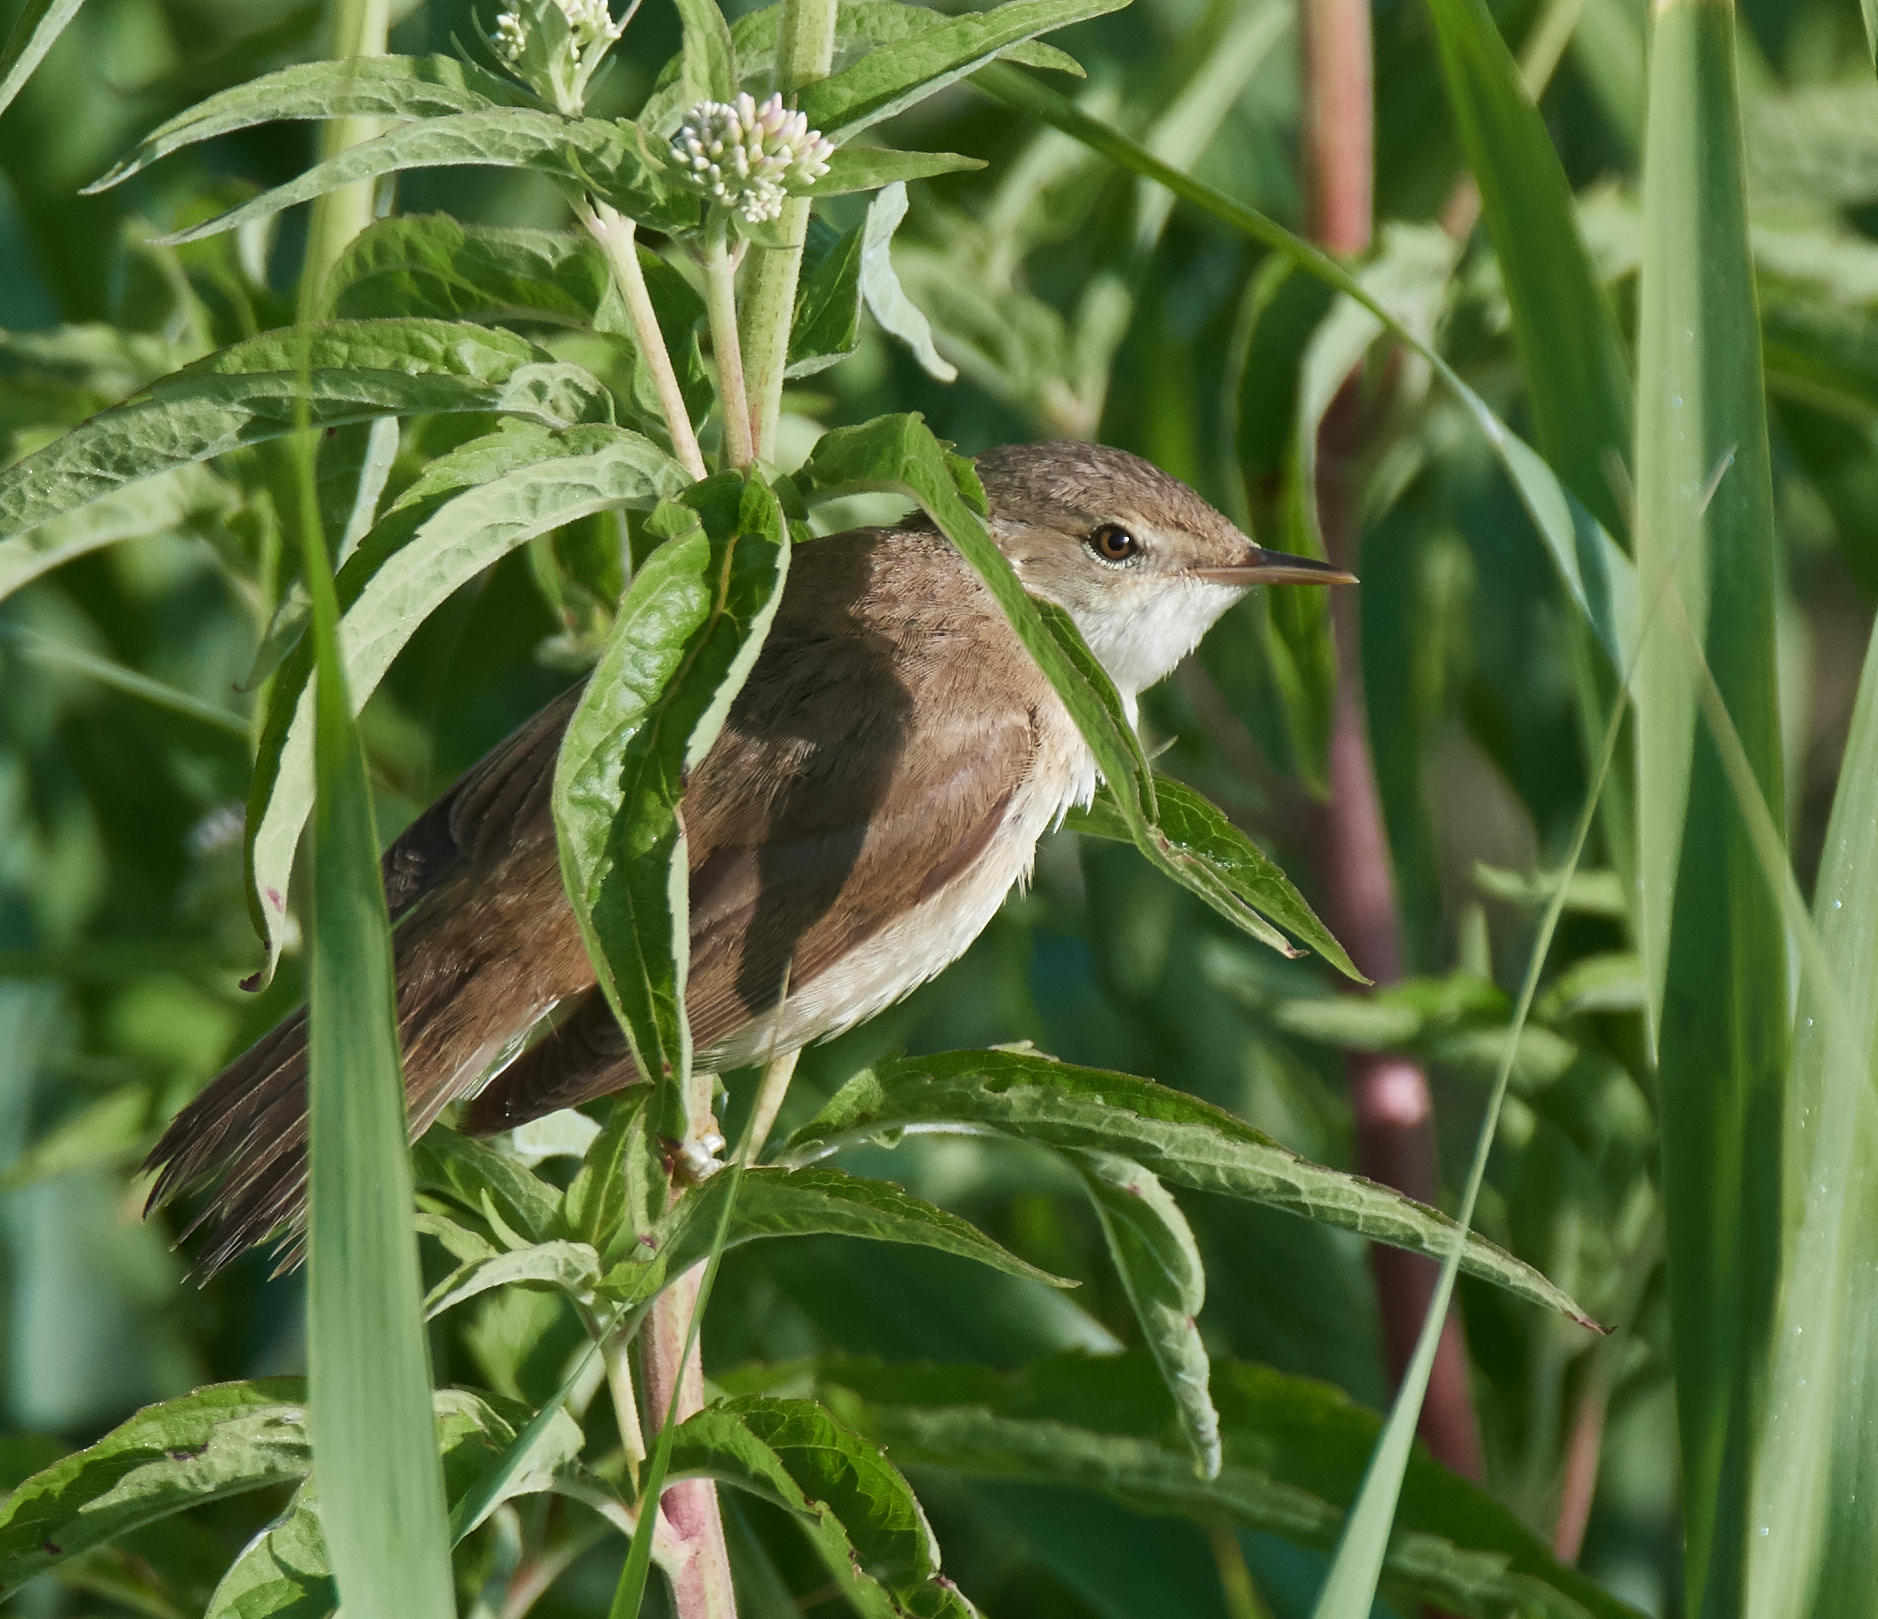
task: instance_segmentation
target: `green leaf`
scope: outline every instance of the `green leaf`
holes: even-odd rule
[[[412,1147],[415,1186],[444,1194],[470,1209],[483,1213],[493,1211],[502,1224],[528,1243],[542,1242],[553,1235],[561,1201],[551,1186],[528,1171],[518,1161],[483,1142],[435,1124]]]
[[[791,1135],[778,1161],[799,1166],[863,1141],[896,1140],[903,1131],[999,1134],[1067,1151],[1104,1152],[1128,1158],[1173,1184],[1241,1197],[1419,1253],[1442,1257],[1454,1238],[1450,1219],[1378,1184],[1302,1160],[1231,1114],[1177,1090],[1124,1074],[1077,1067],[1031,1053],[988,1051],[890,1059],[848,1081],[819,1114]],[[1478,1236],[1469,1234],[1464,1269],[1587,1325],[1591,1324],[1570,1298],[1531,1268]]]
[[[803,193],[817,198],[874,189],[892,184],[985,167],[982,160],[956,154],[893,150],[885,148],[842,148],[831,154],[827,173],[808,186]]]
[[[785,520],[773,492],[754,482],[743,490],[728,532],[709,533],[701,526],[660,546],[628,587],[603,656],[569,725],[556,769],[553,798],[564,880],[607,998],[628,1037],[640,1071],[658,1084],[669,1074],[651,1123],[661,1135],[683,1140],[683,1095],[693,1055],[683,1003],[688,956],[687,864],[682,823],[676,814],[685,772],[707,751],[760,649],[786,578],[789,544]]]
[[[854,1177],[834,1168],[747,1168],[725,1234],[725,1248],[762,1238],[808,1235],[839,1235],[925,1247],[976,1261],[1008,1274],[1065,1288],[1077,1285],[1026,1263],[961,1218],[909,1194],[894,1183]],[[622,1259],[601,1282],[604,1292],[637,1305],[709,1255],[730,1189],[731,1176],[720,1174],[687,1192],[647,1239],[624,1230],[613,1237],[606,1257]]]
[[[476,1508],[470,1497],[490,1466],[515,1439],[517,1420],[527,1412],[505,1400],[499,1409],[488,1400],[461,1390],[438,1390],[435,1399],[438,1435],[447,1487],[459,1509],[470,1507],[461,1533],[467,1534],[504,1500],[553,1488],[558,1475],[576,1458],[585,1440],[578,1426],[556,1402],[548,1408],[541,1438]],[[315,1488],[310,1482],[299,1489],[280,1518],[253,1539],[228,1568],[210,1600],[204,1619],[325,1619],[338,1604]]]
[[[1238,1362],[1215,1361],[1210,1381],[1219,1410],[1224,1465],[1215,1479],[1197,1477],[1154,1362],[1145,1353],[1097,1357],[1074,1353],[1050,1357],[1008,1377],[977,1366],[883,1366],[875,1362],[833,1359],[812,1364],[818,1394],[836,1416],[885,1446],[900,1464],[953,1471],[970,1477],[1090,1488],[1136,1511],[1214,1521],[1222,1517],[1313,1549],[1333,1545],[1345,1507],[1355,1496],[1380,1420],[1329,1385]],[[1419,1452],[1412,1459],[1385,1571],[1385,1587],[1404,1612],[1426,1602],[1447,1611],[1493,1619],[1512,1613],[1556,1619],[1634,1619],[1633,1611],[1554,1558],[1541,1540],[1487,1494]]]
[[[424,1299],[425,1319],[430,1320],[469,1298],[498,1287],[532,1284],[554,1288],[580,1300],[590,1296],[600,1277],[597,1253],[588,1245],[558,1239],[469,1261],[438,1283]]]
[[[327,287],[335,316],[362,319],[417,315],[491,323],[526,320],[589,328],[633,345],[631,396],[639,418],[664,428],[655,384],[638,355],[631,319],[604,256],[590,236],[555,231],[464,225],[445,215],[394,217],[380,221],[355,238],[328,276]],[[641,242],[636,254],[693,422],[702,420],[714,397],[697,338],[706,316],[702,299],[680,273]]]
[[[690,477],[676,461],[639,434],[603,425],[555,431],[513,424],[435,461],[393,505],[340,572],[341,644],[354,710],[361,709],[404,644],[449,596],[487,567],[536,536],[595,512],[631,507],[644,509],[685,487]],[[248,828],[252,912],[269,950],[269,973],[283,938],[289,875],[311,801],[313,709],[304,646],[275,680],[250,792]]]
[[[29,0],[17,17],[0,52],[0,114],[4,111],[78,11],[83,0]]]
[[[697,210],[691,194],[669,194],[639,154],[633,125],[606,120],[570,119],[532,107],[512,106],[433,117],[400,125],[383,135],[345,149],[294,178],[226,212],[160,239],[176,245],[238,229],[340,188],[406,169],[466,165],[524,169],[576,184],[595,183],[632,216],[660,228],[675,228],[695,221]]]
[[[849,1431],[813,1402],[754,1396],[712,1404],[679,1425],[673,1439],[670,1477],[710,1477],[768,1499],[801,1520],[834,1578],[865,1619],[918,1615],[923,1619],[967,1619],[976,1611],[939,1572],[939,1552],[931,1528],[906,1482],[875,1444]]]
[[[299,1479],[311,1465],[302,1380],[284,1379],[210,1385],[177,1399],[146,1407],[90,1447],[66,1457],[24,1482],[0,1508],[0,1592],[7,1592],[56,1563],[172,1513],[228,1495]]]
[[[676,0],[683,36],[683,77],[689,102],[708,100],[725,103],[735,101],[740,85],[736,51],[729,26],[716,0]]]
[[[803,88],[797,102],[812,126],[839,144],[873,124],[907,109],[989,62],[1014,43],[1115,9],[1125,0],[1010,0],[988,11],[956,17],[901,40],[879,46],[849,68]]]
[[[199,521],[226,514],[237,504],[238,494],[225,480],[200,465],[184,465],[137,484],[111,491],[78,508],[46,520],[24,533],[0,540],[0,598],[70,560],[117,542],[185,529]]]
[[[616,1247],[653,1231],[667,1213],[668,1178],[658,1164],[659,1145],[649,1134],[645,1110],[648,1087],[637,1086],[613,1096],[605,1125],[590,1146],[563,1200],[559,1229],[610,1256]]]
[[[452,1619],[454,1609],[442,1473],[438,1462],[428,1350],[423,1327],[403,1075],[395,1005],[395,972],[371,788],[338,643],[338,605],[315,509],[312,468],[303,462],[301,507],[315,669],[307,1034],[307,1345],[310,1432],[324,1495],[322,1521],[344,1605],[362,1619]]]
[[[1637,547],[1640,598],[1651,607],[1636,677],[1639,810],[1638,939],[1650,992],[1660,1114],[1668,1280],[1682,1456],[1686,1598],[1690,1612],[1743,1613],[1745,1563],[1753,1542],[1748,1473],[1767,1381],[1768,1326],[1780,1285],[1784,1085],[1790,1013],[1785,928],[1771,871],[1764,872],[1717,743],[1699,714],[1701,649],[1777,832],[1785,803],[1775,646],[1776,545],[1763,378],[1743,189],[1732,15],[1714,5],[1668,0],[1656,9],[1651,40],[1639,337]]]
[[[1132,1161],[1101,1152],[1071,1155],[1096,1209],[1106,1240],[1150,1352],[1179,1413],[1183,1431],[1201,1478],[1216,1478],[1221,1468],[1220,1422],[1208,1390],[1210,1366],[1195,1320],[1205,1301],[1205,1276],[1197,1244],[1180,1208],[1156,1177]]]
[[[1359,982],[1367,982],[1281,869],[1219,809],[1187,785],[1157,772],[1155,779],[1160,815],[1157,827],[1171,859],[1193,874],[1187,884],[1230,920],[1241,922],[1246,906],[1286,928],[1345,975]],[[1127,825],[1106,787],[1087,809],[1070,811],[1064,824],[1081,834],[1119,841],[1134,841]]]
[[[819,373],[853,353],[859,342],[860,283],[865,224],[827,243],[818,255],[812,246],[805,255],[789,337],[786,377],[793,379]]]
[[[883,188],[879,196],[870,203],[863,229],[863,242],[860,267],[860,291],[871,314],[882,329],[906,345],[929,375],[947,384],[957,379],[957,369],[937,353],[929,320],[904,291],[893,268],[890,252],[892,239],[909,207],[904,184],[896,182]]]
[[[1878,1261],[1878,1108],[1871,1077],[1878,1052],[1878,978],[1867,967],[1878,955],[1878,842],[1869,831],[1878,817],[1878,635],[1868,645],[1815,890],[1813,914],[1821,955],[1838,970],[1830,986],[1803,981],[1787,1109],[1792,1189],[1784,1205],[1782,1294],[1774,1327],[1766,1425],[1755,1467],[1753,1516],[1770,1531],[1752,1548],[1746,1612],[1772,1619],[1859,1610],[1878,1583],[1878,1526],[1859,1503],[1870,1504],[1878,1446],[1878,1402],[1868,1378],[1877,1299],[1860,1281]]]
[[[296,404],[302,394],[295,334],[288,329],[235,344],[152,384],[122,404],[99,414],[0,473],[0,530],[16,536],[143,480],[248,445],[293,433]],[[475,411],[518,415],[551,426],[611,420],[611,397],[585,369],[561,362],[515,335],[466,324],[423,320],[335,322],[308,328],[305,394],[311,426],[323,427],[385,416]]]
[[[388,56],[297,64],[221,91],[159,126],[105,175],[84,189],[88,195],[112,187],[180,148],[223,134],[279,120],[349,117],[408,120],[429,119],[523,105],[529,98],[510,82],[452,56],[406,57]]]

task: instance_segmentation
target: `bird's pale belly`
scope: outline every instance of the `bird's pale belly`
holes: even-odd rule
[[[1094,759],[1064,712],[1051,740],[1038,752],[1031,775],[1015,798],[1002,826],[980,858],[946,886],[841,958],[787,999],[779,1011],[757,1018],[697,1058],[700,1065],[721,1071],[746,1066],[844,1032],[892,1005],[961,956],[988,924],[1014,885],[1028,881],[1039,839],[1074,805],[1090,803],[1097,781]]]

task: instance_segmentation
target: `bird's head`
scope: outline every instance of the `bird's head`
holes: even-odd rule
[[[1065,442],[1010,446],[984,452],[975,462],[988,499],[993,535],[1028,591],[1065,609],[1132,709],[1135,694],[1170,673],[1226,609],[1254,585],[1280,583],[1352,583],[1355,576],[1326,562],[1263,550],[1190,488],[1136,455],[1099,445]]]

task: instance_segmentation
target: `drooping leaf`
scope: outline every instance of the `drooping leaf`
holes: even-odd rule
[[[957,369],[937,353],[930,321],[903,289],[894,270],[890,254],[891,241],[908,208],[904,183],[887,185],[870,205],[864,224],[860,266],[860,290],[871,314],[884,330],[907,346],[930,376],[947,383],[957,380]]]
[[[1219,1413],[1224,1465],[1215,1479],[1199,1478],[1180,1436],[1175,1410],[1149,1355],[1056,1355],[1007,1377],[978,1366],[885,1366],[869,1361],[830,1359],[812,1364],[817,1394],[841,1420],[886,1446],[897,1461],[972,1477],[1090,1488],[1138,1511],[1214,1520],[1220,1515],[1313,1549],[1330,1546],[1372,1449],[1380,1419],[1326,1384],[1241,1362],[1215,1361],[1210,1380]],[[1554,1558],[1542,1541],[1488,1495],[1418,1452],[1412,1460],[1385,1574],[1386,1589],[1406,1611],[1422,1602],[1487,1619],[1514,1612],[1552,1619],[1634,1619],[1633,1611]]]
[[[652,1123],[662,1136],[684,1141],[683,1094],[692,1058],[683,1002],[688,961],[688,872],[682,823],[676,814],[685,774],[707,751],[758,654],[786,578],[789,540],[781,509],[770,490],[753,482],[742,492],[729,523],[710,533],[703,523],[660,546],[634,579],[620,607],[608,646],[566,733],[555,776],[553,804],[566,886],[605,992],[631,1044],[639,1068],[660,1090]],[[709,509],[717,492],[702,484],[686,495]]]
[[[902,1131],[993,1133],[1065,1150],[1105,1152],[1129,1158],[1168,1182],[1254,1201],[1416,1252],[1444,1256],[1455,1230],[1450,1219],[1369,1180],[1311,1163],[1291,1153],[1231,1114],[1177,1090],[1129,1075],[1077,1067],[1029,1052],[987,1051],[887,1060],[851,1079],[815,1117],[792,1134],[777,1161],[800,1166],[862,1141],[895,1140]],[[1533,1269],[1477,1235],[1469,1235],[1464,1268],[1527,1299],[1591,1324],[1569,1297]]]
[[[601,425],[555,432],[513,426],[440,458],[395,502],[340,573],[340,642],[355,710],[362,707],[403,645],[435,609],[475,575],[534,537],[595,512],[631,507],[645,509],[686,486],[690,476],[671,457],[637,433]],[[311,801],[312,706],[304,647],[283,668],[274,685],[250,794],[248,829],[252,912],[269,950],[269,972],[283,936],[288,878]]]
[[[977,1612],[939,1571],[939,1546],[909,1486],[876,1445],[844,1428],[814,1402],[751,1396],[710,1405],[678,1426],[673,1439],[670,1477],[708,1477],[764,1497],[801,1520],[838,1585],[867,1619],[914,1615],[927,1619],[969,1619]]]
[[[1185,784],[1156,772],[1156,794],[1160,812],[1157,824],[1169,857],[1196,877],[1189,885],[1230,919],[1238,922],[1246,906],[1285,927],[1346,976],[1363,981],[1343,949],[1280,868],[1219,809]],[[1064,823],[1082,834],[1132,843],[1133,837],[1105,787],[1087,809],[1072,810]]]
[[[238,343],[164,378],[0,473],[0,530],[13,537],[159,474],[292,432],[301,389],[296,338],[290,329]],[[420,319],[330,323],[308,328],[306,386],[310,425],[324,427],[386,416],[474,411],[517,415],[550,426],[611,421],[611,397],[584,368],[561,362],[514,334],[463,324]]]
[[[177,1399],[145,1408],[93,1445],[60,1460],[20,1485],[0,1508],[0,1591],[9,1592],[55,1563],[166,1515],[228,1495],[298,1479],[311,1464],[302,1381],[283,1378],[206,1386]]]
[[[433,1319],[461,1302],[498,1287],[530,1284],[552,1287],[579,1299],[590,1295],[600,1276],[597,1254],[587,1244],[555,1240],[470,1261],[458,1268],[429,1291],[424,1304],[426,1320]]]
[[[804,88],[798,102],[812,126],[839,144],[871,125],[913,106],[992,60],[1013,44],[1114,9],[1123,0],[1009,0],[989,11],[964,14],[893,43],[880,45],[851,67]]]
[[[416,1187],[443,1193],[473,1211],[493,1211],[501,1223],[526,1243],[540,1243],[554,1236],[560,1201],[552,1186],[538,1178],[514,1159],[483,1142],[436,1124],[412,1146],[414,1175]]]
[[[1103,1153],[1072,1155],[1098,1215],[1104,1235],[1150,1352],[1179,1413],[1182,1429],[1201,1477],[1216,1478],[1221,1466],[1219,1418],[1208,1391],[1210,1363],[1195,1320],[1205,1301],[1205,1276],[1197,1244],[1177,1203],[1154,1176],[1132,1161]]]

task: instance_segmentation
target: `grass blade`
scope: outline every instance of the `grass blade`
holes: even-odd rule
[[[0,54],[0,113],[4,111],[80,9],[83,0],[30,0],[17,19]]]
[[[1639,933],[1657,1050],[1669,1288],[1682,1460],[1687,1611],[1717,1616],[1744,1612],[1750,1461],[1758,1425],[1779,1259],[1782,1095],[1790,988],[1779,899],[1764,877],[1748,817],[1734,799],[1719,731],[1700,719],[1706,660],[1720,709],[1774,815],[1783,802],[1774,638],[1774,535],[1760,342],[1746,224],[1731,5],[1713,0],[1668,0],[1655,12],[1645,149],[1637,468],[1639,584],[1644,600],[1673,599],[1641,642],[1638,673]]]
[[[1810,960],[1797,1030],[1789,1102],[1784,1287],[1776,1331],[1767,1423],[1756,1465],[1754,1522],[1768,1530],[1752,1544],[1748,1611],[1772,1619],[1865,1611],[1878,1584],[1878,1524],[1870,1511],[1878,1446],[1878,1394],[1870,1373],[1878,1301],[1864,1282],[1878,1266],[1878,1098],[1870,1080],[1878,1035],[1878,843],[1870,834],[1878,815],[1878,640],[1868,649],[1816,889],[1813,914],[1820,957],[1838,968],[1822,992]]]

